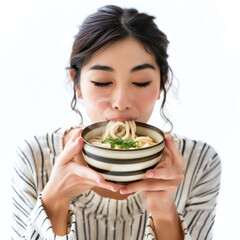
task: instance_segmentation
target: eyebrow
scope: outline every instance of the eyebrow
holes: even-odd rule
[[[150,64],[146,63],[144,64],[142,64],[135,67],[131,69],[131,72],[135,72],[141,70],[150,68],[151,69],[156,70],[154,66]]]
[[[88,69],[91,70],[100,70],[112,72],[114,71],[114,69],[108,66],[100,65],[93,65],[93,66]]]
[[[157,69],[151,64],[145,63],[140,65],[139,65],[133,68],[132,68],[130,72],[135,72],[140,70],[149,69],[149,68],[155,70]],[[114,69],[108,66],[102,65],[93,65],[93,66],[88,69],[91,70],[99,70],[111,72],[114,72]]]

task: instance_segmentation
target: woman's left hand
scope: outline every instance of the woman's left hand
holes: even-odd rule
[[[176,147],[174,143],[173,139],[170,135],[166,135],[166,145],[162,155],[161,161],[159,163],[155,168],[147,171],[146,174],[146,179],[141,180],[141,181],[129,184],[120,189],[120,194],[128,194],[136,192],[142,192],[146,196],[147,200],[147,207],[149,211],[153,214],[164,214],[170,212],[173,206],[175,206],[174,197],[177,188],[182,181],[184,177],[183,172],[185,165],[183,158],[180,152]]]

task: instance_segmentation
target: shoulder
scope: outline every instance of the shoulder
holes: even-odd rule
[[[37,168],[34,170],[37,170],[41,165],[41,168],[48,163],[51,164],[51,163],[56,156],[62,151],[62,141],[64,134],[64,130],[61,128],[57,128],[59,129],[53,131],[49,131],[45,133],[38,134],[28,138],[27,138],[21,141],[16,150],[17,154],[17,158],[15,161],[15,165],[17,165],[22,168],[27,167],[31,169],[33,172],[33,168]]]
[[[62,142],[63,144],[63,137],[66,131],[62,128],[58,128],[57,130],[47,132],[42,134],[38,134],[29,138],[24,139],[18,146],[16,152],[17,154],[15,159],[13,168],[14,170],[13,174],[13,178],[18,179],[18,175],[22,175],[22,178],[33,179],[32,182],[36,182],[35,183],[39,191],[43,189],[48,180],[57,156],[61,153],[63,147]]]
[[[216,169],[221,170],[221,162],[220,157],[215,148],[206,142],[199,140],[190,139],[186,137],[174,134],[173,133],[173,137],[175,141],[176,145],[180,151],[186,163],[188,168],[192,167],[197,171],[203,171],[208,168],[212,166]]]
[[[52,152],[56,155],[56,149],[57,149],[61,148],[61,144],[62,140],[64,134],[62,132],[60,127],[59,129],[58,129],[54,131],[48,131],[48,132],[35,135],[29,138],[24,139],[19,145],[18,150],[29,155],[33,154],[39,157],[41,157],[40,155],[50,152]]]

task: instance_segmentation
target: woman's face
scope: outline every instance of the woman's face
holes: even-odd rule
[[[117,120],[121,121],[130,120],[134,120],[146,123],[149,119],[153,110],[155,102],[160,96],[160,71],[153,56],[146,51],[140,42],[133,38],[127,38],[127,39],[117,42],[102,50],[97,51],[82,69],[80,80],[80,87],[78,91],[78,97],[83,99],[88,116],[93,123],[96,122],[108,120]]]

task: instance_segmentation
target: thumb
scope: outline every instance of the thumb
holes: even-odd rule
[[[77,129],[71,137],[69,141],[66,143],[65,148],[69,146],[70,144],[74,143],[74,142],[80,135],[83,129],[79,128],[81,129]]]
[[[59,161],[57,161],[59,165],[63,165],[71,161],[77,154],[81,152],[83,145],[83,139],[80,137],[79,136],[76,140],[71,142],[68,146],[64,148],[63,152],[59,155],[58,160]]]
[[[166,142],[167,149],[168,148],[174,147],[171,145],[174,145],[174,142],[173,137],[169,134],[167,134],[165,138]]]
[[[175,145],[173,137],[169,134],[165,137],[166,141],[166,146],[172,155],[174,160],[175,159],[176,159],[180,157],[181,155],[180,151],[178,149]]]

